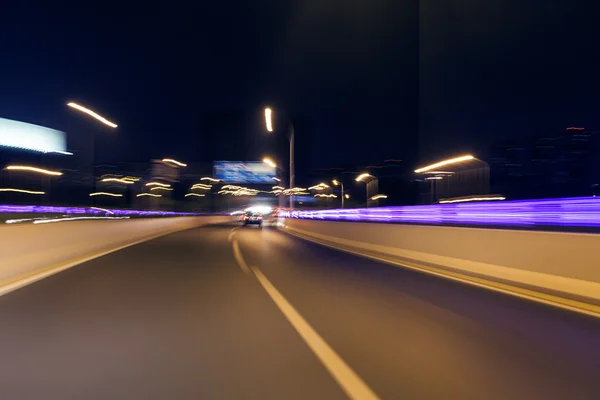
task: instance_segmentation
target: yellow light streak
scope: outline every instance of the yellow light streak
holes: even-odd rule
[[[272,168],[276,168],[277,166],[271,159],[267,158],[263,158],[262,162],[263,161],[266,164],[272,167]]]
[[[499,197],[478,197],[461,199],[447,200],[443,200],[439,201],[440,204],[444,204],[459,203],[463,202],[484,201],[501,201],[506,199],[507,198],[501,196]]]
[[[124,197],[122,196],[124,195],[120,194],[105,192],[94,192],[89,194],[90,197],[97,196],[103,196],[120,197]]]
[[[85,107],[73,102],[71,102],[66,105],[91,116],[92,117],[105,124],[106,125],[110,126],[112,128],[116,128],[118,125],[112,122],[101,116],[95,112]]]
[[[24,171],[35,172],[47,175],[55,176],[59,176],[63,175],[63,173],[58,171],[53,171],[41,168],[31,166],[19,165],[9,165],[4,169],[9,170]]]
[[[193,196],[198,197],[205,197],[205,194],[189,193],[188,193],[184,196],[187,197]]]
[[[384,194],[379,194],[374,196],[373,196],[369,199],[371,200],[386,199],[388,196]]]
[[[273,132],[272,121],[272,111],[268,106],[264,111],[265,115],[265,119],[266,127],[268,132]]]
[[[458,163],[475,159],[475,157],[471,155],[464,155],[466,156],[462,156],[438,162],[439,163],[432,164],[428,166],[420,168],[414,171],[416,173],[420,173],[428,171],[444,166],[452,164]]]
[[[33,191],[20,189],[12,188],[0,188],[0,192],[15,192],[20,193],[38,195],[42,195],[46,193],[42,191]]]
[[[373,176],[367,173],[364,173],[360,175],[355,179],[358,182],[364,181],[362,180],[368,177],[372,177]]]
[[[167,188],[171,186],[170,184],[165,184],[158,182],[149,182],[144,186],[159,186]]]
[[[135,182],[133,181],[122,178],[103,178],[105,179],[101,179],[100,182],[113,182],[127,184],[132,184]]]
[[[167,158],[166,158],[162,160],[163,161],[161,162],[174,164],[181,167],[187,167],[187,164],[183,163],[173,159]]]
[[[138,197],[142,197],[146,196],[153,197],[162,197],[162,195],[159,195],[151,193],[141,193],[135,196]]]
[[[159,186],[155,187],[153,187],[150,189],[151,191],[158,190],[172,191],[174,189],[165,187]]]

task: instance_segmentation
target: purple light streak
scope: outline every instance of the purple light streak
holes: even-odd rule
[[[368,208],[356,209],[336,209],[330,210],[281,212],[280,216],[290,218],[343,221],[406,223],[437,224],[456,224],[512,226],[564,226],[587,227],[600,227],[600,198],[590,197],[572,198],[466,203],[442,204],[437,205]]]

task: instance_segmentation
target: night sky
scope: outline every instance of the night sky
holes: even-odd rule
[[[0,66],[0,116],[44,125],[67,131],[73,150],[87,134],[108,135],[115,150],[103,155],[106,161],[125,160],[142,161],[166,155],[187,161],[258,159],[270,151],[285,157],[285,117],[291,117],[296,127],[298,169],[376,163],[388,158],[402,159],[412,165],[467,151],[483,156],[494,141],[560,131],[571,124],[597,130],[600,86],[597,44],[600,32],[593,1],[439,0],[364,0],[233,1],[224,2],[90,3],[85,6],[62,8],[46,2],[37,7],[3,7],[0,28],[2,59]],[[119,130],[111,133],[95,128],[63,105],[70,100],[81,102],[119,124]],[[261,108],[271,104],[279,118],[277,136],[264,135]]]

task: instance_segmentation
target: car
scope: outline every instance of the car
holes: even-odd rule
[[[261,228],[262,228],[263,218],[262,214],[257,212],[246,212],[246,213],[243,218],[243,225],[246,226],[250,224],[257,225]]]

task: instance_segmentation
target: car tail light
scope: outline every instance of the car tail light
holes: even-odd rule
[[[246,216],[245,215],[244,220],[249,220],[249,218],[250,217]]]

